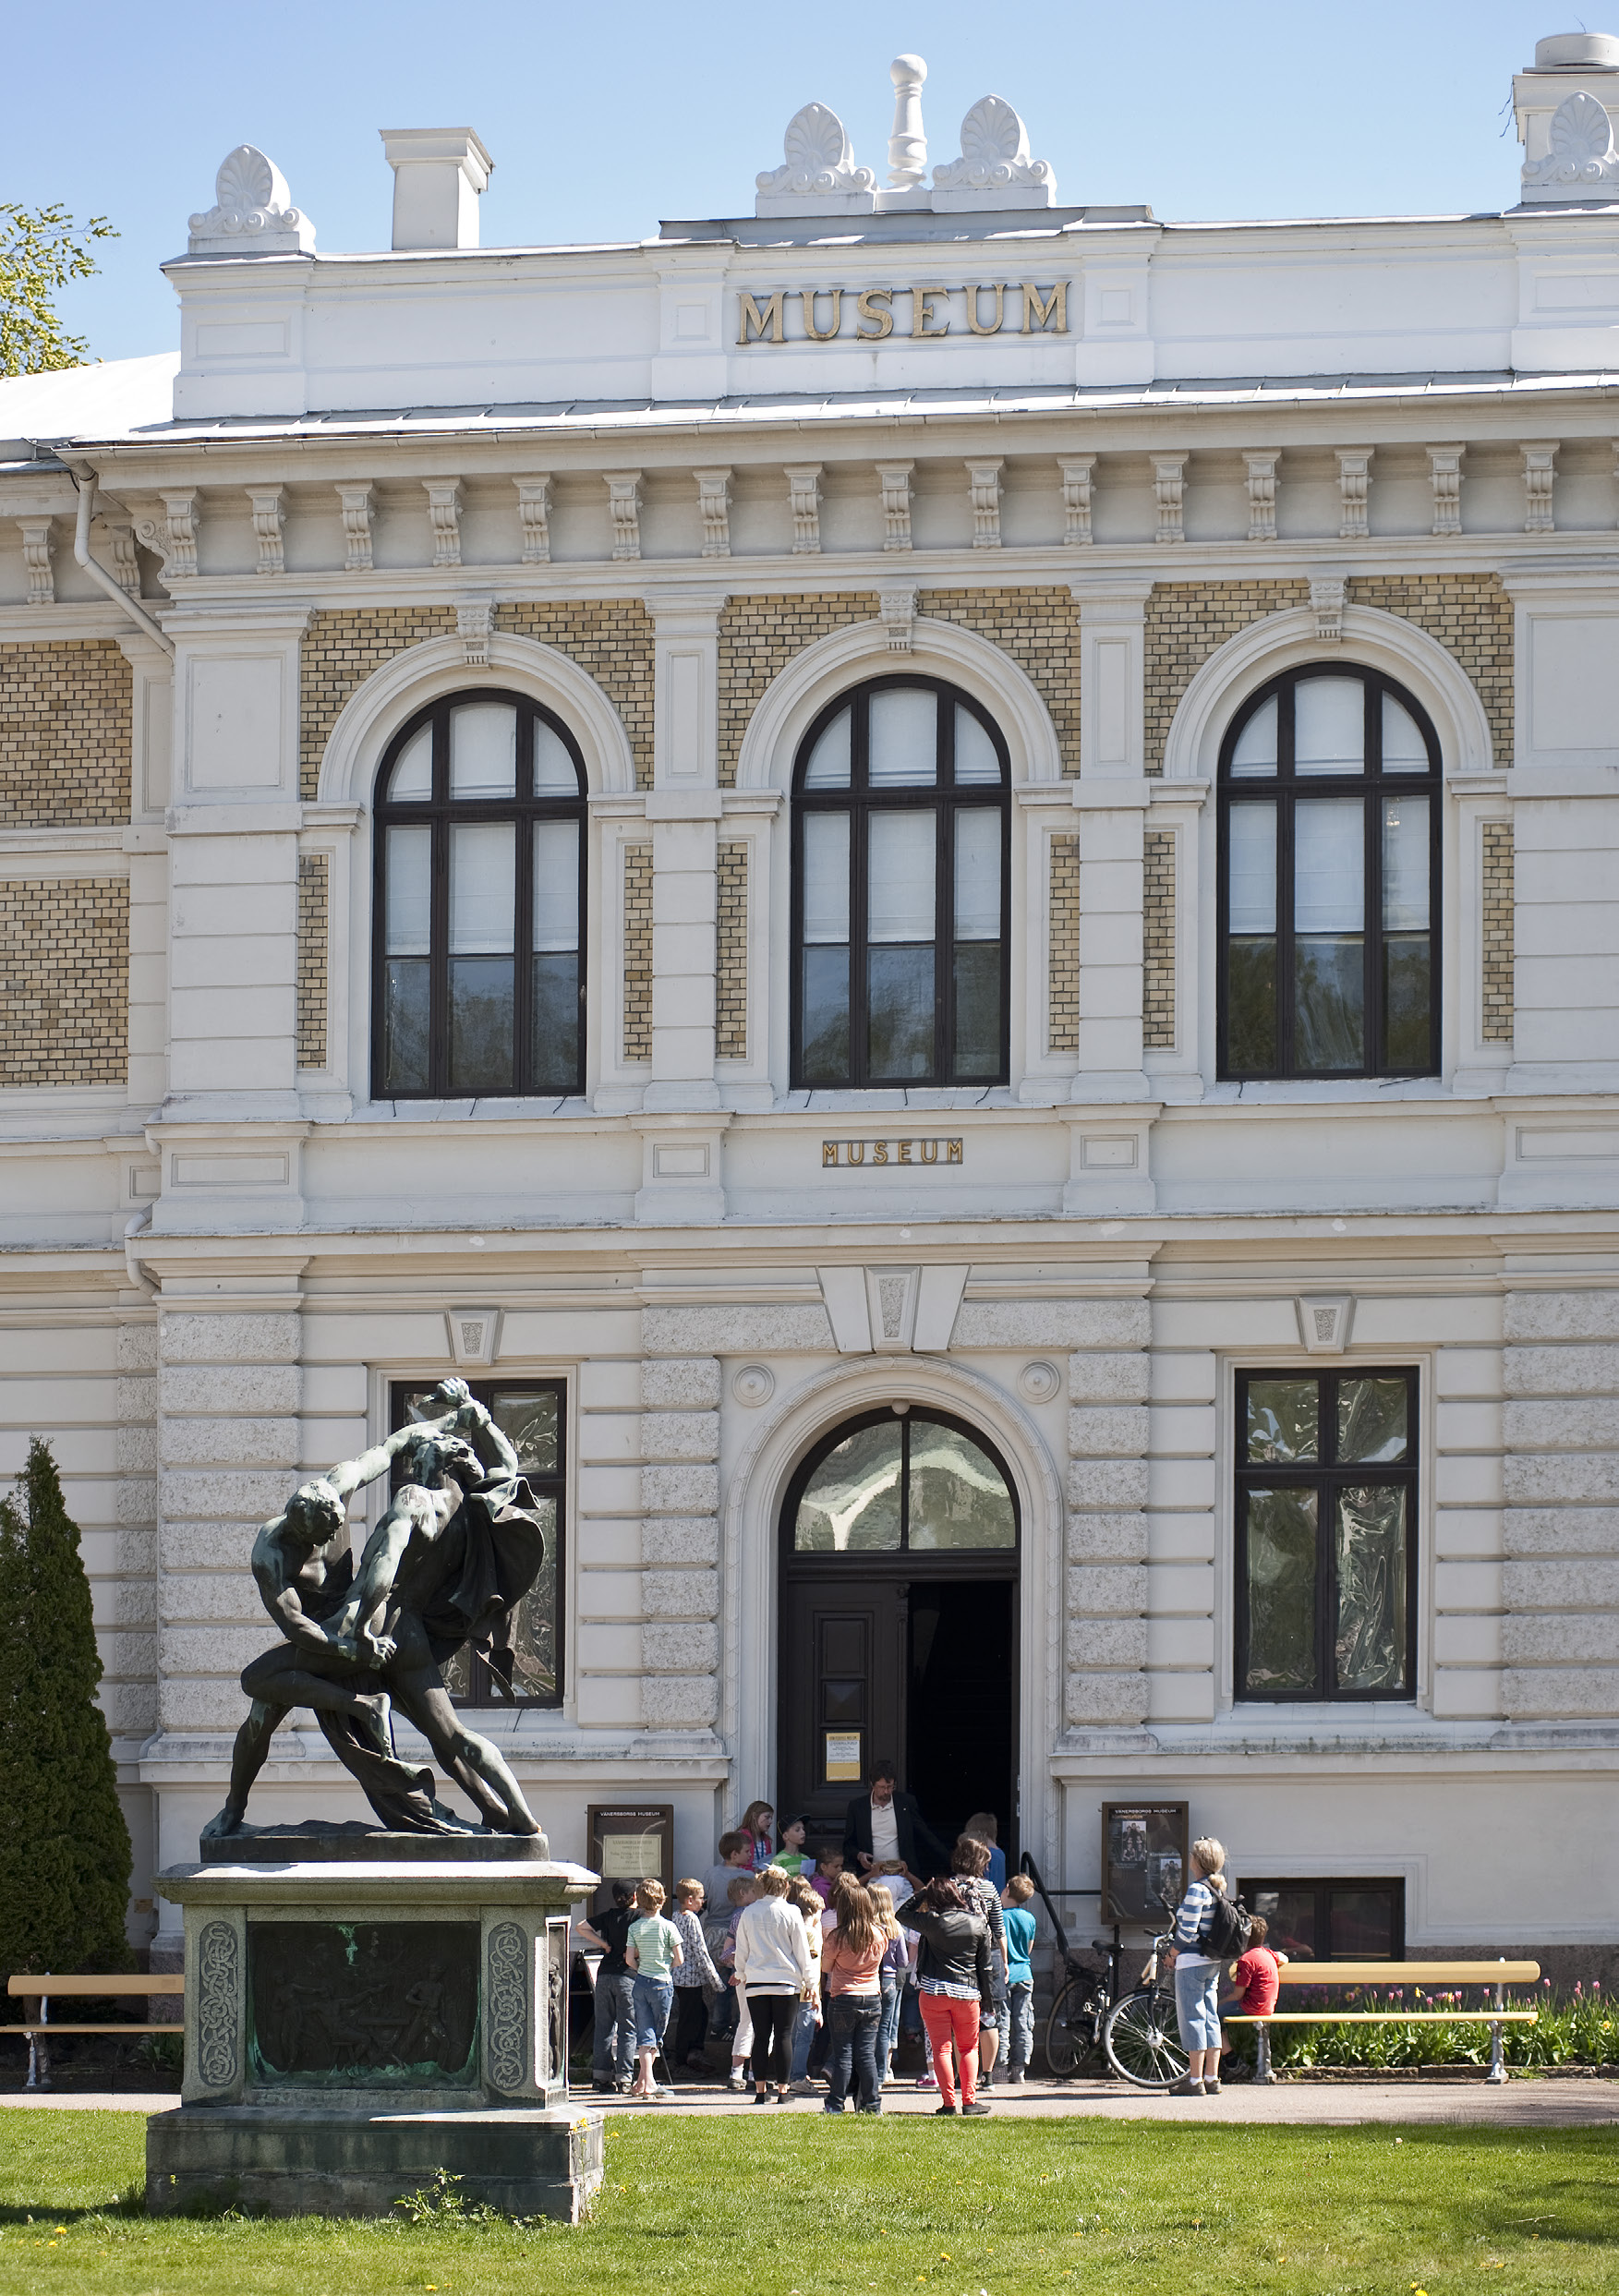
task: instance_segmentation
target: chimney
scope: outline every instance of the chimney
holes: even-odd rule
[[[477,134],[468,127],[380,131],[388,162],[395,173],[392,244],[394,250],[475,248],[478,246],[477,198],[487,187],[493,163]]]
[[[1523,204],[1611,204],[1619,199],[1619,155],[1613,134],[1619,123],[1619,37],[1584,31],[1553,36],[1537,42],[1533,66],[1515,77],[1513,87],[1516,133],[1525,149],[1520,197]]]

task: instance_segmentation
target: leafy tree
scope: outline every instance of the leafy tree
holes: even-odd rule
[[[131,1843],[117,1796],[109,1731],[93,1697],[103,1671],[95,1648],[90,1587],[80,1560],[79,1530],[66,1513],[55,1464],[47,1444],[35,1438],[13,1497],[0,1500],[0,1969],[7,1973],[129,1969],[134,1962],[124,1930],[131,1867]]]
[[[92,276],[99,268],[88,242],[119,236],[105,217],[92,217],[79,229],[60,202],[31,211],[14,202],[0,202],[0,375],[15,376],[75,367],[88,362],[88,341],[66,333],[53,303],[54,293],[69,280]]]

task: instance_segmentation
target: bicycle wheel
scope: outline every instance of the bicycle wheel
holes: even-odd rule
[[[1047,2019],[1045,2036],[1045,2050],[1051,2077],[1061,2080],[1073,2078],[1087,2057],[1096,2048],[1098,2037],[1092,1987],[1081,1980],[1070,1978],[1059,1992]]]
[[[1139,2087],[1165,2089],[1185,2074],[1188,2060],[1178,2039],[1172,1996],[1144,1987],[1122,1998],[1109,2012],[1103,2034],[1106,2057],[1119,2075]]]

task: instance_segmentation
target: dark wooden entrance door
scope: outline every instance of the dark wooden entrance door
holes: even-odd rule
[[[817,1573],[814,1579],[790,1581],[783,1590],[781,1662],[783,1684],[779,1816],[808,1815],[812,1839],[817,1843],[840,1835],[845,1809],[877,1759],[888,1758],[903,1767],[907,1674],[907,1587],[897,1580]]]

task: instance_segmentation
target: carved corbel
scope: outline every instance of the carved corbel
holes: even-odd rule
[[[883,589],[879,594],[879,606],[888,636],[888,650],[896,652],[911,652],[918,596],[914,587]]]

